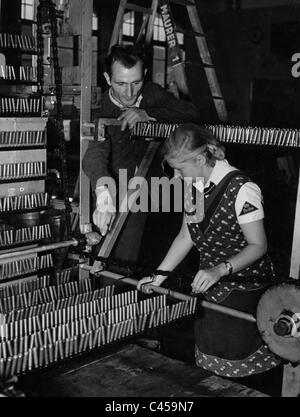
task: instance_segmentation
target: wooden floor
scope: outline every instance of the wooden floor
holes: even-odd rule
[[[267,397],[268,395],[247,387],[236,382],[213,375],[191,364],[164,356],[156,352],[134,344],[128,344],[119,347],[106,356],[97,358],[95,354],[88,358],[82,358],[62,367],[29,375],[20,379],[19,386],[27,397]]]

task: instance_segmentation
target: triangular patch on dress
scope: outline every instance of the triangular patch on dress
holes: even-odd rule
[[[257,210],[259,209],[250,203],[246,201],[244,204],[244,205],[240,214],[240,216],[243,215],[248,214]]]

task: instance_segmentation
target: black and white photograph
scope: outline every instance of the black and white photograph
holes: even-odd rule
[[[105,414],[203,413],[203,398],[300,398],[300,0],[0,0],[0,398],[98,398],[98,411]]]

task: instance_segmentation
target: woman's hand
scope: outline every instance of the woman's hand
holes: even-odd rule
[[[220,280],[220,278],[228,273],[226,268],[224,264],[220,264],[215,267],[212,268],[207,270],[199,270],[194,279],[191,285],[192,287],[192,292],[195,293],[203,293],[205,292],[216,283]]]
[[[146,285],[149,284],[156,286],[160,286],[162,283],[166,278],[166,276],[158,275],[153,275],[155,276],[146,277],[142,278],[138,283],[137,288],[138,290],[143,292],[144,293],[149,294],[153,292],[153,290]]]

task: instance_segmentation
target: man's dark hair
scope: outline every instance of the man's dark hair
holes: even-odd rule
[[[105,60],[104,64],[105,66],[105,71],[111,76],[112,65],[116,62],[120,63],[126,68],[131,68],[135,66],[139,62],[141,62],[144,68],[146,65],[146,57],[141,49],[131,45],[114,45],[111,49],[110,53]]]

